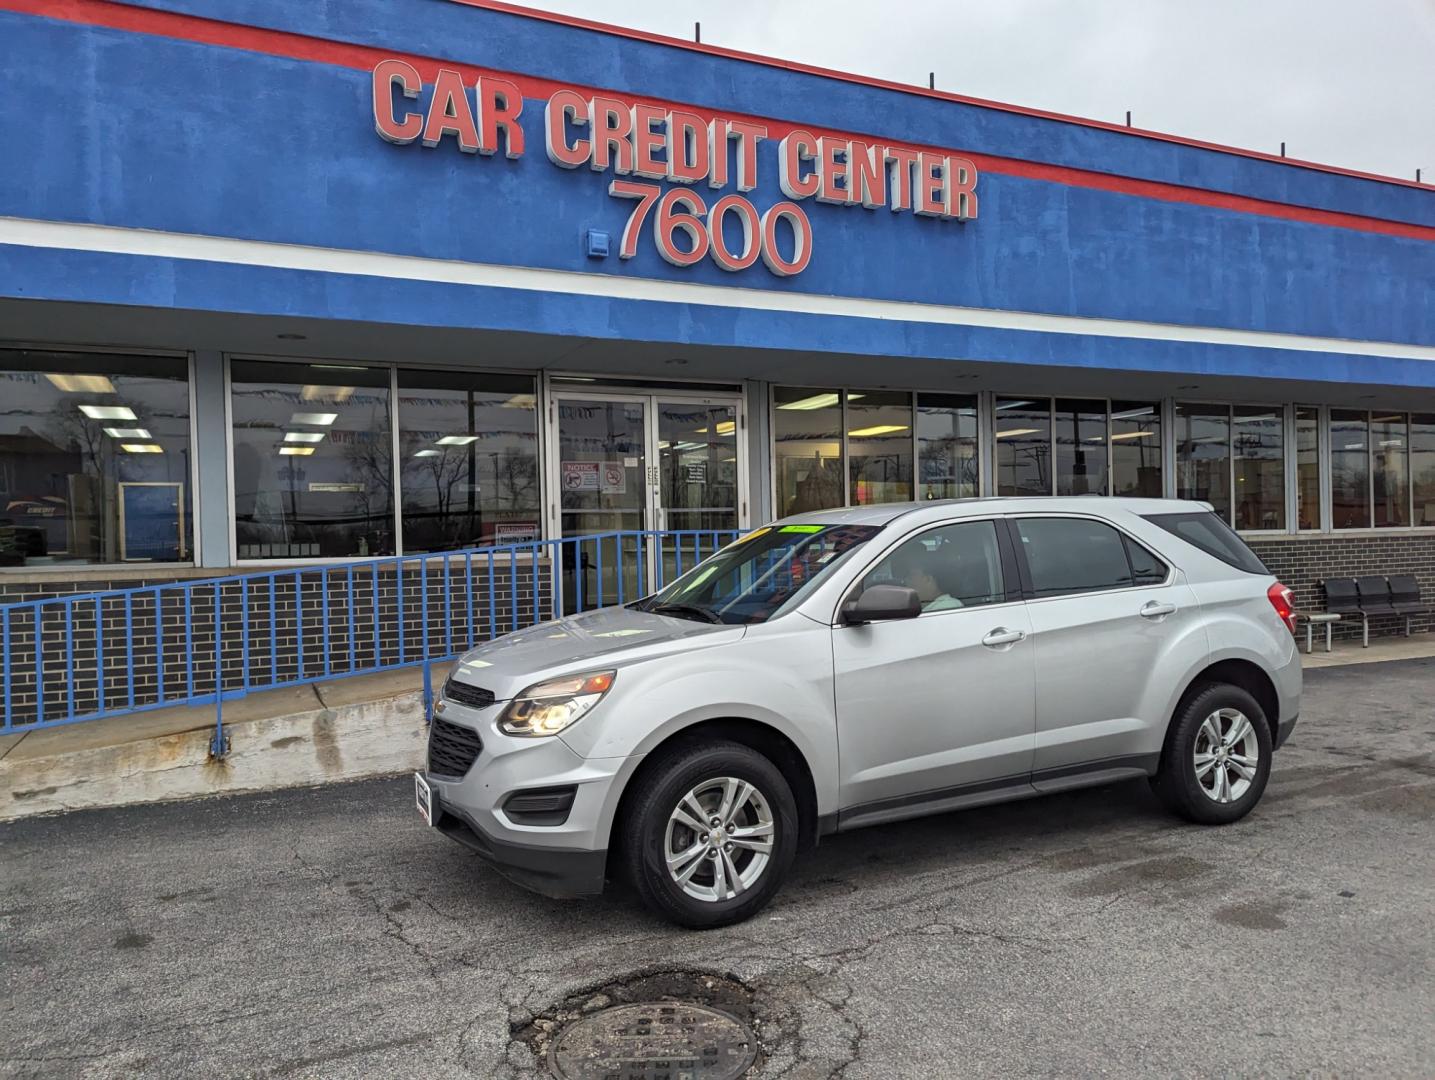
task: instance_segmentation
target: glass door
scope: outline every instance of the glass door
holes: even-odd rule
[[[612,393],[595,390],[555,391],[552,396],[549,478],[554,497],[551,528],[565,540],[561,570],[564,608],[568,612],[629,601],[662,586],[728,542],[745,521],[746,508],[740,397],[687,395],[680,392]],[[635,535],[619,538],[612,533],[662,535],[645,543]]]
[[[596,394],[555,395],[555,490],[561,537],[577,542],[561,544],[563,607],[568,612],[621,603],[643,595],[650,572],[642,545],[636,537],[620,538],[609,534],[646,532],[654,527],[653,505],[648,474],[648,437],[650,403],[646,397]]]
[[[729,541],[740,523],[739,404],[736,400],[655,396],[657,442],[659,515],[658,528],[668,534],[659,547],[657,585],[669,581]]]

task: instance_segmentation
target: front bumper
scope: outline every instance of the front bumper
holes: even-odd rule
[[[436,797],[434,810],[436,827],[448,837],[472,850],[509,880],[544,896],[563,899],[599,894],[603,891],[606,873],[607,851],[564,848],[517,843],[490,837],[462,812],[444,804]]]
[[[1286,743],[1290,736],[1298,720],[1298,716],[1292,716],[1278,723],[1276,735],[1272,749],[1278,749]]]

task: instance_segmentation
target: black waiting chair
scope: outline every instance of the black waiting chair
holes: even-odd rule
[[[1432,608],[1423,601],[1419,584],[1414,575],[1394,575],[1389,578],[1391,604],[1397,613],[1406,619],[1406,636],[1410,636],[1413,616],[1432,614]]]
[[[1368,647],[1368,613],[1362,608],[1356,580],[1352,578],[1334,578],[1323,581],[1326,600],[1326,610],[1331,613],[1338,614],[1345,618],[1359,618],[1362,624],[1363,638],[1363,646]]]

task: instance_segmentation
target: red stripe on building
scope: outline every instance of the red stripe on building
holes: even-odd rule
[[[402,59],[413,64],[430,83],[441,66],[459,71],[468,82],[481,75],[496,75],[513,81],[527,99],[546,99],[559,89],[576,89],[586,94],[599,93],[628,101],[639,100],[623,90],[580,86],[511,72],[294,33],[121,4],[108,0],[0,0],[0,9],[72,22],[367,71],[386,58]],[[1264,200],[1217,191],[929,145],[901,142],[902,146],[944,154],[957,152],[972,159],[982,171],[1170,202],[1189,204],[1371,233],[1435,241],[1435,227]],[[1130,129],[930,91],[680,41],[487,0],[453,0],[466,5],[523,15],[658,43],[693,48],[710,53],[880,87],[1125,132]],[[719,112],[701,105],[665,100],[660,103],[691,111],[708,121],[717,115],[765,124],[771,138],[779,139],[798,127],[819,136],[854,137],[881,143],[891,141],[881,134],[840,131],[750,114]],[[1267,156],[1142,131],[1145,136],[1259,158]],[[1415,187],[1405,181],[1298,163],[1336,173]],[[1296,164],[1289,159],[1273,158],[1284,164]]]

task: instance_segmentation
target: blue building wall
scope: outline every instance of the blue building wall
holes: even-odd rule
[[[1428,346],[1435,344],[1435,197],[1432,192],[786,70],[440,0],[368,0],[308,5],[262,0],[153,0],[142,7],[309,35],[325,43],[354,44],[609,90],[622,98],[670,102],[1008,159],[981,174],[979,218],[965,224],[803,201],[814,232],[814,258],[804,274],[780,279],[761,265],[730,275],[708,262],[681,270],[660,259],[647,229],[632,260],[586,258],[580,238],[591,227],[619,233],[634,203],[607,195],[610,174],[556,168],[543,153],[542,98],[525,102],[526,152],[519,160],[385,143],[373,130],[368,68],[103,26],[0,9],[0,35],[12,88],[0,100],[8,163],[0,173],[0,216],[724,287]],[[827,349],[853,353],[967,358],[1435,386],[1435,365],[1420,359],[1189,343],[939,326],[915,314],[892,326],[878,320],[495,289],[474,304],[473,286],[200,262],[162,255],[83,254],[7,242],[0,246],[0,295],[705,343]],[[1028,162],[1280,204],[1266,213],[1033,177]],[[759,151],[758,209],[779,201],[775,139]],[[1344,226],[1326,223],[1326,214],[1353,215]]]

